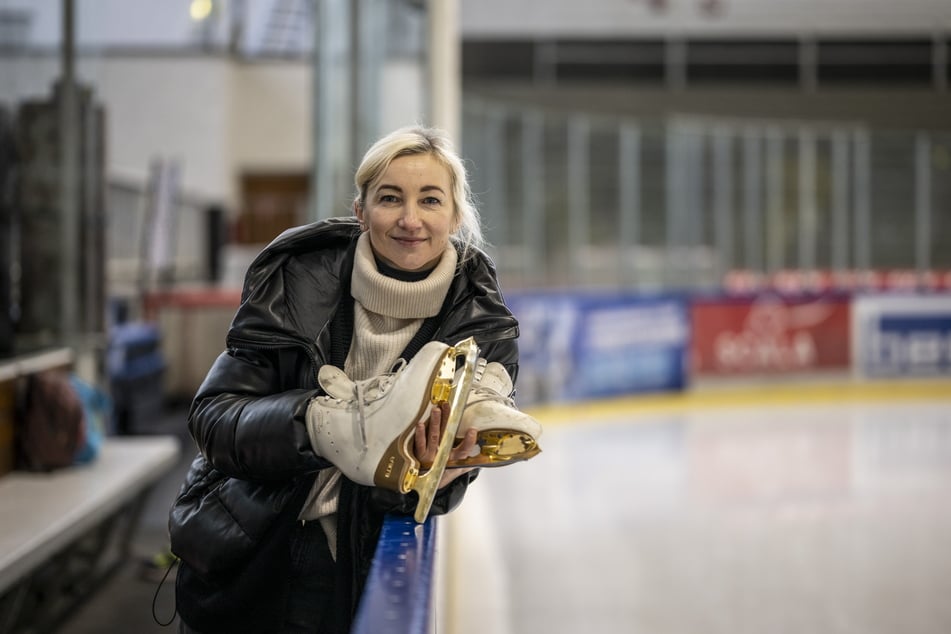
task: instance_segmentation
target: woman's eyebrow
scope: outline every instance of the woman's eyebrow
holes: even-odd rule
[[[425,192],[436,191],[445,195],[445,191],[439,185],[425,185],[420,188],[420,192]],[[384,184],[377,186],[377,191],[385,190],[386,189],[395,191],[401,193],[404,191],[400,186],[391,184]]]

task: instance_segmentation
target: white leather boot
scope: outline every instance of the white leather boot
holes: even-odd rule
[[[306,426],[315,452],[336,466],[346,477],[359,484],[382,487],[402,493],[417,491],[420,497],[415,520],[424,521],[445,468],[475,374],[478,349],[473,339],[469,338],[451,347],[439,342],[431,342],[425,345],[408,364],[403,364],[394,372],[362,381],[351,381],[341,369],[327,365],[320,367],[318,381],[328,395],[312,399],[306,414]],[[414,451],[414,436],[417,422],[430,416],[432,408],[441,403],[449,403],[450,409],[445,433],[432,465],[422,475]],[[462,367],[457,371],[457,360],[462,357]]]
[[[446,468],[471,467],[496,467],[530,459],[539,453],[538,439],[542,432],[542,427],[535,419],[517,409],[512,399],[513,383],[503,365],[480,358],[475,371],[475,377],[457,433],[457,438],[463,438],[468,428],[478,429],[477,445],[470,457],[460,460],[450,460]]]

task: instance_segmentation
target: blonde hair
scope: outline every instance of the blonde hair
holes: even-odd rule
[[[449,171],[451,191],[457,221],[456,230],[449,238],[460,251],[459,262],[464,262],[474,255],[476,250],[484,248],[485,244],[478,211],[474,205],[465,167],[447,134],[439,129],[420,126],[408,126],[394,131],[375,142],[365,154],[355,174],[354,180],[356,188],[355,204],[364,207],[368,189],[386,170],[395,158],[423,154],[431,155]]]

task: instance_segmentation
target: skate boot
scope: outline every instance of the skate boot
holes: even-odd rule
[[[327,395],[312,399],[306,414],[306,423],[311,442],[316,453],[336,466],[346,477],[359,484],[386,488],[404,494],[415,490],[420,497],[414,518],[422,523],[428,514],[447,463],[473,380],[478,356],[478,347],[471,337],[451,347],[440,342],[431,342],[425,345],[408,364],[401,365],[396,371],[363,381],[351,381],[341,369],[326,365],[320,368],[318,379]],[[417,421],[429,418],[432,408],[443,403],[449,403],[449,417],[433,463],[423,474],[414,453],[414,437]]]
[[[448,461],[447,468],[473,467],[496,467],[530,459],[541,452],[537,442],[542,432],[541,425],[532,417],[518,410],[510,396],[513,390],[513,384],[504,366],[496,362],[486,363],[485,358],[478,358],[475,377],[457,433],[457,440],[461,439],[470,427],[478,430],[476,447],[468,458]]]

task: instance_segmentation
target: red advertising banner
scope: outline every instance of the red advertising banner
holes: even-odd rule
[[[850,367],[850,302],[847,296],[832,295],[787,297],[774,294],[763,294],[758,296],[738,298],[695,299],[691,305],[692,366],[694,373],[710,375],[807,372],[811,370],[845,368]]]

